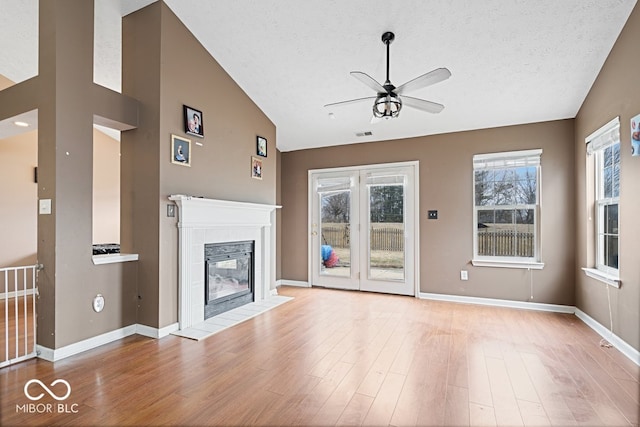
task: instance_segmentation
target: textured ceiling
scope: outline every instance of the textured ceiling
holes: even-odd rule
[[[276,125],[278,149],[285,151],[313,147],[401,138],[575,117],[583,101],[636,2],[632,0],[406,0],[393,2],[378,0],[261,0],[164,0],[221,65]],[[379,38],[387,29],[397,35],[391,47],[391,81],[397,86],[434,68],[447,67],[453,74],[449,80],[409,94],[444,104],[444,112],[435,115],[405,108],[397,119],[370,124],[371,106],[369,102],[328,110],[323,104],[373,95],[373,91],[349,75],[349,71],[363,71],[382,83],[385,77],[385,48]],[[0,73],[18,82],[37,73],[37,44],[34,40],[37,29],[37,2],[33,0],[0,0]],[[120,35],[119,16],[147,4],[148,0],[98,0],[96,8],[96,50],[102,59],[95,68],[96,81],[112,88],[120,88]],[[354,134],[370,130],[373,136],[359,138]]]

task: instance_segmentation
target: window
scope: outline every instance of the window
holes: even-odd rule
[[[539,202],[541,149],[523,151],[475,155],[473,159],[474,165],[474,254],[473,265],[486,266],[527,268],[543,268],[540,262],[539,231],[540,215]]]
[[[594,184],[595,193],[594,197],[596,249],[595,258],[596,269],[615,278],[619,277],[618,272],[619,246],[619,204],[620,182],[620,154],[619,121],[617,117],[587,139],[587,154],[594,156]]]

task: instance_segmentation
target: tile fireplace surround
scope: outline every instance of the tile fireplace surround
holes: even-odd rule
[[[255,302],[268,299],[275,284],[275,211],[280,206],[209,199],[180,195],[173,195],[168,198],[178,206],[179,253],[178,264],[178,317],[180,330],[196,325],[204,321],[205,265],[204,244],[242,241],[255,241],[255,293]]]

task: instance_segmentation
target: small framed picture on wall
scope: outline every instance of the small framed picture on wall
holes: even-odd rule
[[[184,166],[191,166],[191,140],[172,134],[171,137],[171,163],[178,164]]]
[[[183,105],[184,115],[184,119],[185,133],[192,135],[200,137],[204,137],[204,130],[203,117],[202,112],[193,108]]]
[[[251,160],[251,174],[252,178],[258,179],[262,179],[263,168],[263,163],[261,159],[256,157],[252,157]]]
[[[263,157],[267,157],[267,139],[260,136],[257,136],[257,155]]]

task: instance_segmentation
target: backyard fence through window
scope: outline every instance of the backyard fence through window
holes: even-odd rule
[[[493,230],[489,231],[479,231],[477,236],[478,255],[483,256],[505,256],[528,257],[533,257],[535,248],[534,239],[534,234],[527,232],[521,232],[513,230]]]
[[[377,226],[370,229],[370,237],[371,241],[370,246],[371,250],[392,251],[404,251],[404,229],[395,227],[381,227]],[[337,248],[348,248],[350,244],[349,237],[349,231],[348,226],[326,226],[322,228],[322,243]]]

